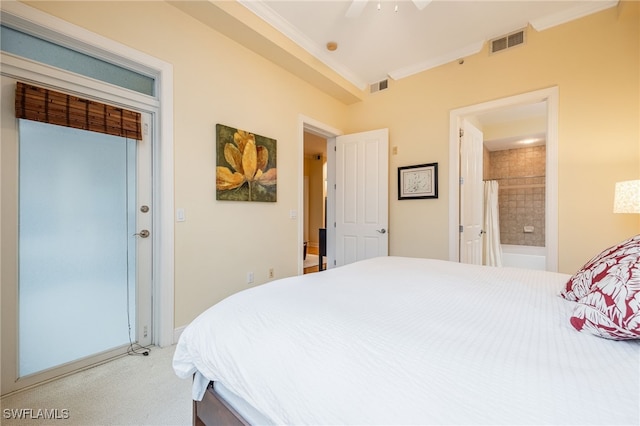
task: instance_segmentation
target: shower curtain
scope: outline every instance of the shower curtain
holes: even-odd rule
[[[502,266],[502,253],[500,239],[499,217],[498,204],[498,182],[494,180],[484,182],[484,223],[485,237],[483,242],[484,248],[485,265],[494,266]]]

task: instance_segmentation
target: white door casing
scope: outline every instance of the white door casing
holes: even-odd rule
[[[460,135],[460,256],[460,263],[479,264],[483,263],[483,198],[483,133],[467,120],[463,120]]]
[[[137,299],[145,303],[137,303],[137,316],[136,321],[137,327],[133,339],[142,345],[150,345],[152,341],[152,328],[153,322],[152,318],[153,268],[153,242],[158,237],[153,226],[154,221],[153,184],[153,171],[152,154],[153,150],[152,121],[151,115],[147,113],[141,113],[143,133],[143,139],[136,143],[137,148],[136,211],[136,266]],[[140,233],[146,230],[150,232],[150,237],[141,237]]]
[[[545,218],[546,270],[551,271],[558,271],[558,130],[559,90],[557,86],[551,87],[452,110],[450,114],[449,143],[449,178],[451,183],[459,179],[459,129],[463,118],[472,116],[486,112],[506,109],[510,107],[541,102],[545,102],[547,107],[546,158]],[[460,261],[459,254],[459,185],[449,185],[449,260],[456,262]]]
[[[300,154],[298,163],[299,189],[298,211],[304,211],[304,134],[307,132],[326,139],[327,147],[327,194],[326,221],[328,225],[326,230],[327,246],[327,269],[334,267],[335,253],[335,228],[333,225],[335,221],[335,147],[336,137],[344,133],[339,130],[305,115],[300,114],[298,118],[298,146]],[[298,220],[298,247],[302,250],[305,232],[303,220]],[[303,261],[302,256],[298,256],[298,275],[303,274]]]
[[[388,128],[336,137],[336,152],[335,227],[336,267],[368,258],[388,255]]]

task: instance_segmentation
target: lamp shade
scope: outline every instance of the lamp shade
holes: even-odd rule
[[[615,184],[614,213],[640,213],[640,180],[633,180],[629,181],[618,182]]]

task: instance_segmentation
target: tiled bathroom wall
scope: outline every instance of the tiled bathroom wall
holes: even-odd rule
[[[536,146],[516,149],[489,152],[489,161],[485,161],[485,180],[497,180],[499,184],[499,214],[501,243],[506,244],[536,246],[545,246],[545,173],[546,151],[545,146]]]

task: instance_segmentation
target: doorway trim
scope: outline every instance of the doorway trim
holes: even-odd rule
[[[303,260],[300,255],[304,241],[304,219],[300,217],[304,210],[304,133],[308,132],[327,139],[327,204],[326,208],[327,236],[327,269],[332,268],[335,257],[335,228],[328,225],[335,222],[335,153],[336,137],[343,135],[342,131],[305,115],[299,113],[298,122],[298,150],[299,154],[298,161],[298,202],[297,211],[299,212],[298,217],[297,249],[297,275],[303,274]]]
[[[546,102],[547,106],[546,174],[545,207],[545,221],[546,271],[558,271],[558,106],[559,94],[557,86],[456,109],[450,111],[449,166],[449,260],[459,262],[459,183],[460,170],[459,163],[459,135],[458,130],[464,117],[514,106],[539,102]]]
[[[2,23],[11,22],[13,27],[17,27],[31,34],[38,34],[47,38],[58,40],[68,46],[116,64],[135,69],[140,72],[153,75],[156,80],[157,94],[154,101],[149,97],[150,101],[157,103],[153,124],[152,135],[154,135],[153,146],[153,204],[155,237],[153,243],[152,276],[153,344],[163,347],[174,343],[174,240],[173,214],[174,208],[173,151],[173,65],[97,34],[19,2],[2,2]]]

